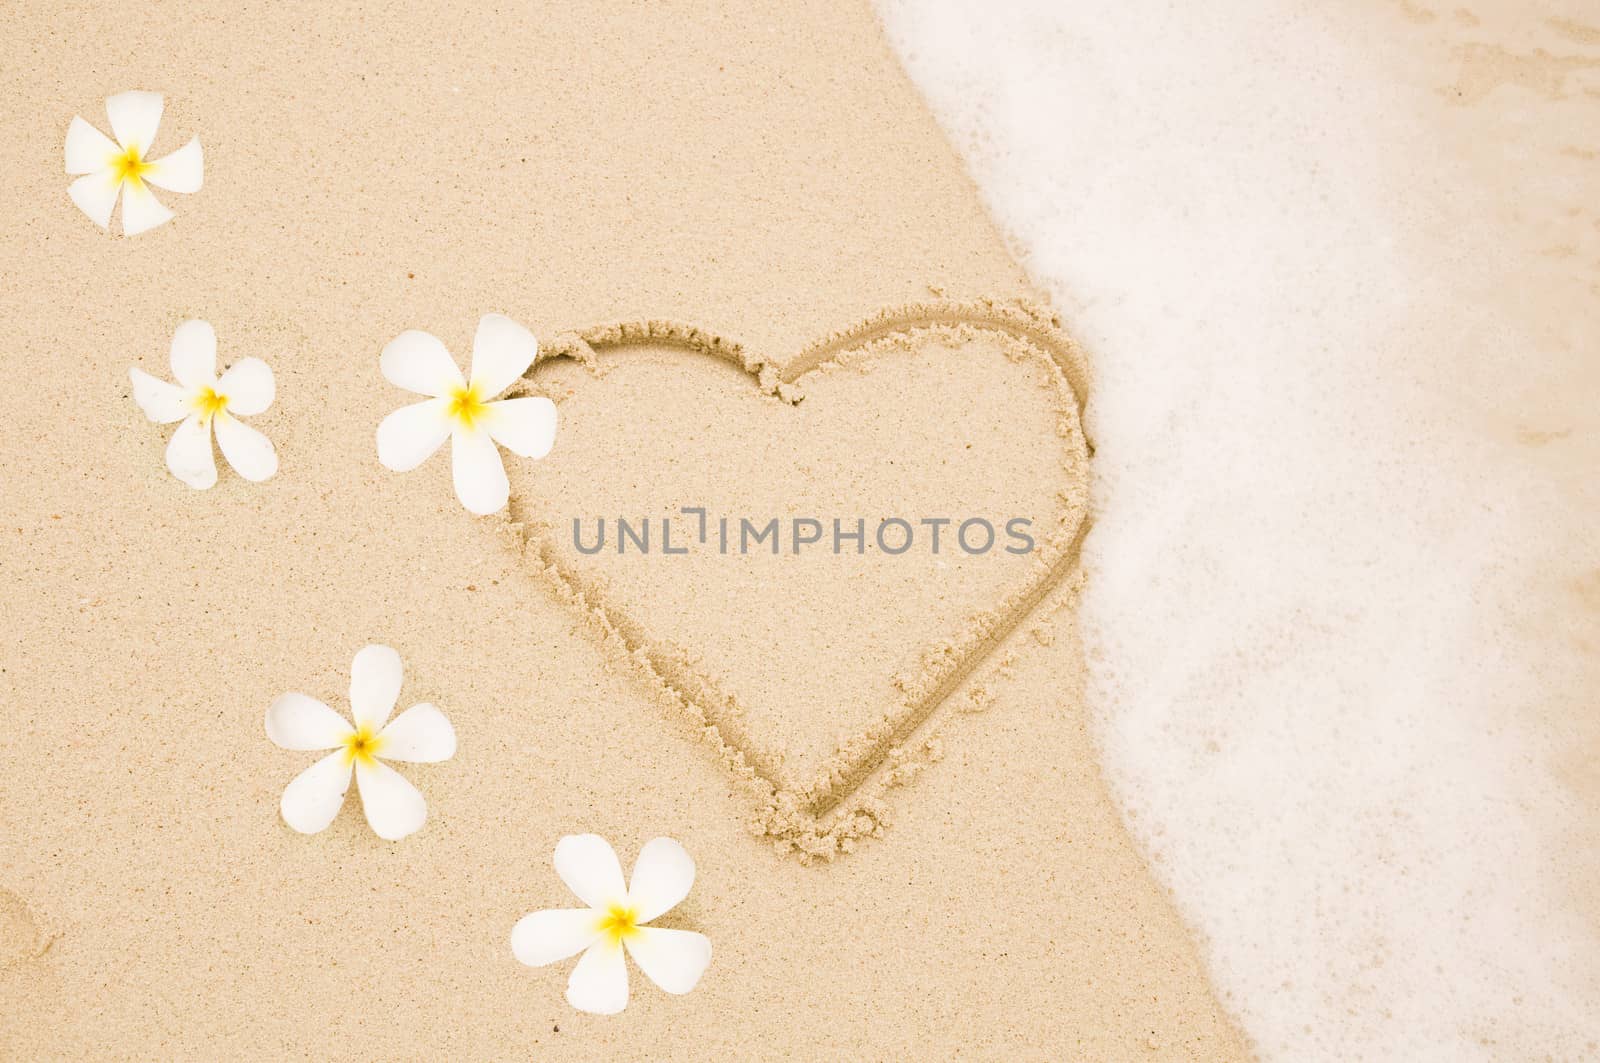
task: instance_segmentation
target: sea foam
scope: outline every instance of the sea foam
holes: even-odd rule
[[[1565,845],[1586,837],[1581,804],[1552,768],[1562,754],[1560,716],[1593,700],[1582,645],[1539,599],[1596,570],[1573,495],[1482,429],[1482,412],[1510,396],[1460,393],[1542,357],[1534,342],[1465,285],[1420,269],[1411,253],[1422,224],[1390,157],[1408,144],[1425,171],[1427,150],[1374,73],[1299,5],[1275,2],[1086,4],[879,0],[890,41],[960,153],[1014,250],[1091,352],[1096,524],[1087,543],[1084,615],[1093,711],[1107,779],[1133,833],[1199,939],[1219,995],[1263,1057],[1286,1060],[1595,1058],[1600,1049],[1600,982],[1593,919],[1574,899]]]

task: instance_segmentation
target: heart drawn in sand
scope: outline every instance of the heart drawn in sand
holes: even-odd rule
[[[526,560],[583,611],[604,643],[638,668],[663,701],[690,719],[757,795],[759,832],[808,855],[830,857],[885,822],[885,791],[899,780],[904,761],[981,668],[1075,568],[1087,521],[1087,444],[1081,420],[1087,376],[1076,346],[1050,317],[1018,305],[940,303],[888,311],[776,363],[698,328],[658,321],[596,327],[547,342],[518,390],[551,396],[561,407],[561,437],[548,459],[513,469],[510,519],[522,535]],[[903,520],[913,536],[908,550],[886,553],[874,534],[884,520]],[[782,541],[741,539],[742,520],[759,532],[775,518]],[[957,533],[971,519],[989,523],[997,537],[987,550],[981,522]],[[896,525],[886,541],[898,549],[906,530]],[[618,517],[637,533],[620,543]],[[604,519],[604,548],[592,552]],[[647,526],[648,553],[636,535]]]

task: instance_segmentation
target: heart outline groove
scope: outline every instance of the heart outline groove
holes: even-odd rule
[[[624,606],[613,602],[556,549],[550,527],[533,516],[514,492],[503,522],[525,559],[550,578],[557,594],[583,613],[601,641],[627,660],[652,689],[687,717],[735,777],[755,790],[754,833],[806,859],[830,859],[853,848],[858,838],[879,835],[891,816],[885,792],[903,783],[904,752],[934,732],[955,694],[997,657],[997,651],[1077,572],[1082,543],[1089,529],[1086,464],[1094,450],[1082,423],[1089,386],[1088,368],[1080,350],[1055,317],[1026,303],[938,301],[890,308],[810,345],[782,362],[751,353],[740,343],[698,327],[664,319],[607,324],[561,333],[545,345],[509,396],[536,394],[539,369],[567,359],[596,370],[600,358],[636,349],[671,348],[726,362],[743,371],[758,390],[782,405],[802,402],[804,377],[833,360],[870,351],[875,343],[943,330],[963,336],[985,331],[1028,347],[1055,368],[1082,454],[1082,478],[1074,483],[1075,516],[1051,542],[1034,575],[950,640],[937,665],[918,682],[900,687],[903,699],[835,752],[810,780],[796,787],[780,781],[742,730],[735,700],[681,650],[655,638]]]

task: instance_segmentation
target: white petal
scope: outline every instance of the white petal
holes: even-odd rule
[[[465,382],[455,362],[441,341],[429,333],[408,329],[386,345],[380,356],[380,367],[384,376],[391,384],[409,391],[434,397],[446,396],[465,387]]]
[[[640,968],[655,984],[668,993],[683,994],[694,988],[707,968],[711,957],[711,943],[705,935],[689,931],[650,927],[639,927],[636,933],[625,938],[626,948]]]
[[[629,902],[636,910],[636,921],[642,924],[650,921],[674,907],[686,897],[692,886],[695,876],[694,862],[682,845],[670,838],[659,837],[645,843],[635,864],[628,893]]]
[[[163,97],[159,93],[140,91],[127,91],[107,99],[106,106],[113,134],[123,148],[136,148],[144,156],[155,139],[163,110]]]
[[[248,357],[236,363],[225,372],[217,382],[216,391],[227,398],[227,412],[239,416],[249,416],[261,413],[270,407],[275,397],[275,384],[272,372],[265,362],[257,358]]]
[[[618,1014],[625,1008],[628,1000],[628,979],[622,946],[607,938],[593,943],[578,961],[569,977],[566,999],[575,1009],[595,1014]]]
[[[181,323],[175,331],[171,342],[170,361],[174,376],[179,384],[192,391],[216,385],[216,359],[217,339],[213,327],[205,320],[189,320]]]
[[[481,318],[474,340],[470,382],[477,388],[482,399],[491,398],[505,390],[527,370],[537,355],[538,343],[529,330],[504,315],[490,314]]]
[[[426,805],[422,794],[407,780],[393,769],[378,761],[357,761],[356,778],[365,813],[370,826],[380,837],[391,841],[400,840],[421,828],[426,818]]]
[[[337,748],[355,731],[349,723],[321,701],[299,693],[287,693],[274,700],[268,708],[265,720],[266,732],[270,740],[282,748],[293,750],[321,750]]]
[[[435,452],[450,434],[453,424],[446,413],[448,399],[430,399],[392,411],[380,424],[377,435],[378,457],[384,466],[394,471],[408,471],[418,466]]]
[[[557,427],[557,409],[550,399],[540,396],[497,401],[485,405],[489,415],[483,425],[494,440],[521,457],[536,459],[545,457],[552,447]]]
[[[429,763],[447,760],[456,753],[457,741],[452,725],[438,708],[428,703],[419,703],[405,710],[383,729],[378,754],[381,758],[419,763]]]
[[[593,834],[563,836],[555,847],[553,861],[556,872],[577,897],[592,908],[603,911],[612,905],[623,902],[627,898],[621,867],[614,850],[603,837]]]
[[[350,693],[353,716],[359,726],[364,726],[375,733],[382,729],[397,700],[403,679],[403,666],[398,652],[386,645],[370,644],[359,650],[352,662]]]
[[[319,760],[296,777],[284,791],[280,804],[281,813],[285,821],[295,830],[308,834],[318,833],[330,824],[341,806],[349,786],[351,768],[346,752],[341,750]]]
[[[180,425],[169,442],[166,452],[166,462],[170,471],[183,482],[196,489],[207,489],[214,485],[217,479],[209,425],[197,414],[191,414]]]
[[[182,147],[158,160],[151,161],[142,178],[155,186],[171,191],[186,194],[200,190],[203,182],[203,155],[198,137],[194,137]]]
[[[174,384],[156,378],[135,366],[129,370],[134,400],[150,421],[158,423],[169,423],[180,420],[193,411],[186,393]]]
[[[491,436],[485,431],[455,430],[452,435],[452,467],[454,486],[459,499],[468,510],[477,515],[493,514],[504,507],[509,497],[509,484],[499,452]]]
[[[103,170],[80,177],[71,183],[68,190],[70,199],[101,228],[108,229],[113,211],[115,207],[120,184],[110,170]]]
[[[158,201],[147,186],[139,182],[125,181],[123,185],[122,208],[123,233],[128,236],[137,235],[157,227],[173,217],[173,212]]]
[[[65,168],[68,175],[88,174],[106,169],[111,159],[120,154],[118,145],[81,117],[74,117],[68,129],[65,146]]]
[[[252,482],[262,482],[274,475],[278,468],[278,459],[273,444],[264,434],[224,412],[216,415],[214,419],[217,442],[229,465],[243,478]]]
[[[601,934],[600,921],[595,912],[588,909],[541,910],[524,916],[513,928],[511,939],[512,949],[517,960],[528,966],[543,966],[569,957],[589,947]]]

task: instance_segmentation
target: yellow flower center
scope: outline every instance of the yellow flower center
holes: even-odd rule
[[[470,384],[451,393],[446,411],[447,415],[467,430],[473,429],[477,421],[487,414],[487,404],[483,401],[477,384]]]
[[[600,930],[603,935],[609,936],[613,944],[619,944],[624,940],[639,933],[636,921],[638,910],[613,903],[600,920]]]
[[[137,187],[143,184],[143,176],[153,168],[152,164],[144,160],[135,144],[119,154],[112,157],[111,163],[114,179],[119,182],[127,181]]]
[[[225,411],[228,403],[228,395],[220,394],[212,387],[204,387],[196,394],[192,401],[194,407],[204,420],[210,421],[216,414]]]
[[[382,738],[370,730],[371,729],[364,725],[344,740],[346,763],[360,762],[370,765],[382,744]]]

